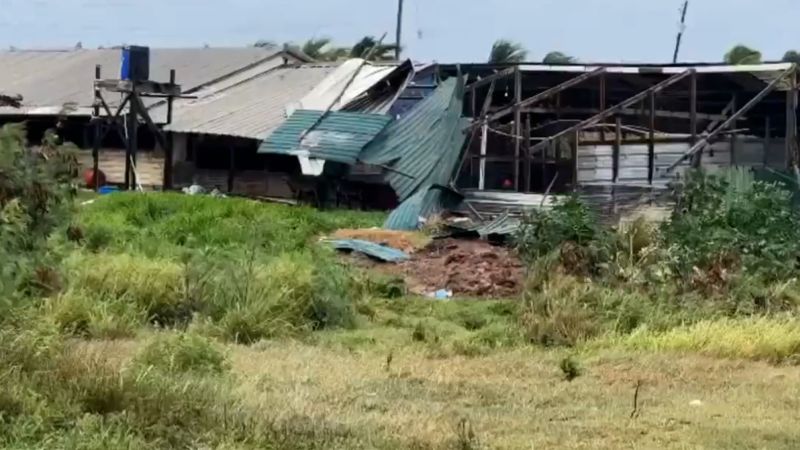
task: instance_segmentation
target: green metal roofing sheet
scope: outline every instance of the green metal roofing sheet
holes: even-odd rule
[[[358,158],[365,163],[387,167],[387,179],[402,203],[390,216],[384,225],[388,229],[417,229],[419,218],[440,212],[454,196],[447,188],[458,163],[466,136],[461,131],[469,120],[462,117],[464,81],[460,76],[443,81],[433,94],[426,98],[401,119],[390,124],[366,147]]]
[[[405,116],[386,127],[364,150],[358,158],[362,161],[369,164],[389,166],[388,180],[400,199],[402,202],[424,186],[428,188],[434,184],[447,185],[456,167],[466,137],[461,131],[466,119],[461,117],[463,107],[464,79],[459,76],[444,81],[433,94],[421,102]]]
[[[309,110],[297,110],[263,142],[257,153],[280,154],[302,156],[348,164],[355,164],[363,148],[391,122],[390,115],[336,111],[329,112]]]

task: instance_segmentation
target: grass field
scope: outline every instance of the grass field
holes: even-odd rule
[[[80,207],[73,224],[81,237],[52,243],[63,258],[61,290],[47,298],[7,308],[0,329],[0,447],[92,449],[120,448],[319,449],[383,448],[448,449],[507,448],[722,448],[798,448],[800,412],[800,323],[794,311],[765,314],[707,314],[699,307],[679,313],[640,293],[603,287],[572,277],[560,278],[535,291],[537,296],[564,313],[541,318],[537,309],[524,309],[520,298],[495,300],[390,298],[386,277],[343,265],[318,239],[338,229],[379,226],[383,214],[312,210],[238,200],[163,194],[114,194]],[[794,284],[789,283],[765,297],[770,301],[794,299]],[[554,346],[552,336],[565,338]]]

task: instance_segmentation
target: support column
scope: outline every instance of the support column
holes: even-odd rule
[[[233,146],[229,146],[229,164],[228,168],[227,189],[228,193],[232,193],[234,187],[235,165],[235,150]]]
[[[617,183],[619,179],[619,166],[620,156],[622,141],[622,124],[621,119],[618,115],[615,119],[615,140],[613,148],[612,173],[612,177],[613,183]]]
[[[99,117],[100,113],[100,104],[101,98],[99,89],[95,86],[94,91],[94,104],[93,117],[94,125],[93,127],[94,135],[92,151],[93,169],[93,186],[95,191],[99,191],[99,151],[101,143],[102,132],[101,128],[102,122]],[[95,70],[95,80],[100,80],[102,69],[100,65],[96,65]]]
[[[486,161],[487,148],[488,130],[488,124],[484,122],[481,127],[481,140],[480,149],[479,172],[479,177],[478,190],[485,190]]]
[[[694,146],[697,141],[697,72],[692,72],[690,80],[690,133],[691,137],[690,146]],[[702,152],[700,152],[692,159],[691,166],[699,169],[701,162]]]
[[[730,165],[735,167],[737,164],[736,154],[736,150],[737,142],[736,135],[733,131],[737,129],[737,121],[733,120],[727,131],[731,132],[729,137]],[[737,97],[734,93],[732,100],[733,106],[733,110],[735,111],[737,107]]]
[[[514,120],[514,134],[515,138],[514,149],[514,188],[517,193],[520,189],[520,169],[519,171],[520,161],[521,137],[522,133],[521,110],[519,105],[522,100],[522,89],[521,72],[518,65],[515,71],[515,82],[514,91],[515,95]]]
[[[797,94],[797,88],[796,71],[789,75],[789,82],[790,88],[787,92],[786,111],[786,133],[785,138],[786,160],[787,166],[796,168],[798,163],[795,151],[795,140],[797,136],[797,119],[796,115],[798,99]]]
[[[655,122],[656,116],[655,112],[656,108],[656,93],[652,90],[649,95],[649,107],[650,111],[649,116],[649,123],[648,156],[648,183],[652,185],[655,174]]]
[[[173,184],[174,151],[172,136],[165,136],[165,148],[163,149],[165,153],[165,162],[163,172],[162,190],[166,191],[172,188]],[[173,103],[174,99],[171,95],[167,100],[167,112],[166,123],[167,125],[171,124],[173,112]],[[175,69],[170,69],[170,84],[175,86],[176,76]]]
[[[531,129],[530,114],[526,114],[525,125],[524,137],[525,141],[524,143],[525,149],[525,192],[527,193],[531,192],[531,184],[532,186],[531,174],[532,156],[530,150]]]
[[[606,109],[606,74],[602,73],[599,77],[599,111],[602,111]],[[606,128],[601,128],[600,144],[605,144],[606,140]]]
[[[575,137],[574,142],[575,144],[573,156],[572,175],[572,183],[573,191],[577,193],[578,187],[578,162],[579,156],[578,156],[580,144],[580,134],[581,130],[575,130]]]
[[[126,169],[125,184],[125,188],[129,190],[136,188],[137,182],[135,170],[138,141],[138,112],[137,103],[133,97],[137,95],[134,89],[129,95],[132,97],[129,103],[129,110],[126,118],[127,150],[125,165]]]
[[[762,163],[763,167],[767,167],[769,160],[769,155],[771,144],[771,140],[770,117],[767,115],[765,119],[765,131],[763,156]]]

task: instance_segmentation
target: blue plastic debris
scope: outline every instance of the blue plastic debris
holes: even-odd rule
[[[99,194],[104,195],[116,192],[120,191],[119,190],[116,186],[103,186],[98,190]]]
[[[410,259],[409,255],[402,251],[394,248],[367,241],[355,239],[343,239],[341,240],[333,240],[329,241],[334,248],[338,250],[353,251],[361,253],[381,261],[394,263]]]

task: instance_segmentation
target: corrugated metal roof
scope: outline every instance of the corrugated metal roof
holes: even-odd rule
[[[175,102],[172,125],[166,127],[167,131],[234,136],[263,140],[286,120],[286,105],[297,101],[309,92],[321,81],[336,69],[336,65],[306,65],[276,68],[226,89],[208,93],[198,92],[199,99],[193,100],[180,100]]]
[[[410,259],[409,255],[400,250],[367,241],[355,239],[346,239],[344,240],[333,240],[329,241],[335,249],[342,250],[355,251],[385,262],[398,262]]]
[[[457,163],[466,136],[460,131],[466,120],[462,116],[464,82],[462,78],[456,77],[443,82],[433,94],[421,102],[403,118],[391,124],[366,148],[359,158],[364,163],[378,165],[388,165],[392,168],[386,176],[401,201],[405,200],[423,187],[427,189],[436,184],[447,185]]]
[[[50,51],[10,51],[0,52],[0,85],[6,94],[22,94],[24,107],[21,111],[7,110],[1,111],[16,114],[53,114],[52,110],[68,103],[73,103],[80,107],[89,108],[93,101],[92,87],[94,78],[95,65],[101,64],[105,78],[118,78],[121,54],[120,49],[99,49],[95,50]],[[279,49],[243,48],[155,49],[151,49],[151,78],[155,81],[168,82],[170,69],[175,69],[178,83],[182,85],[184,92],[192,90],[279,54]],[[82,114],[89,110],[81,110]]]
[[[292,105],[292,109],[321,110],[330,110],[334,111],[342,109],[351,102],[355,100],[376,84],[394,71],[396,67],[395,65],[376,65],[360,59],[349,59],[341,64],[297,103]]]
[[[264,141],[258,151],[260,153],[286,154],[354,165],[362,149],[392,120],[388,115],[333,111],[327,114],[323,111],[297,110]]]

